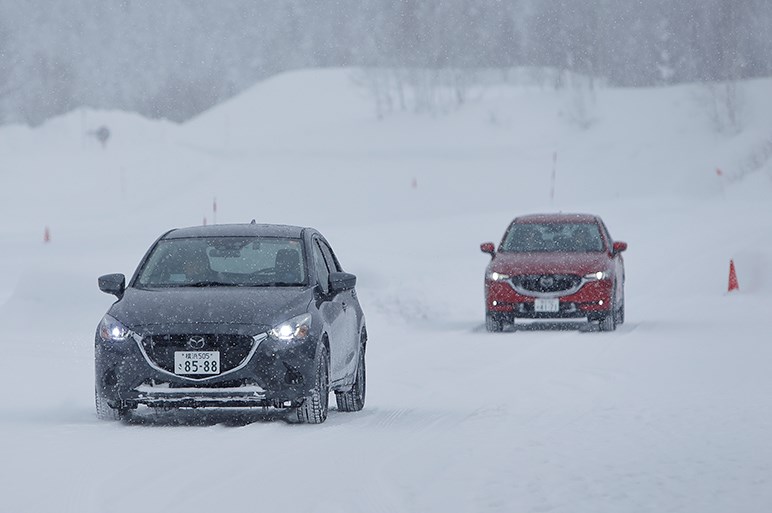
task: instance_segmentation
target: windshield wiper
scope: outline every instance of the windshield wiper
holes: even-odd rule
[[[199,282],[176,284],[173,286],[180,287],[192,287],[196,288],[213,287],[277,287],[298,286],[302,286],[302,283],[292,282],[278,282],[256,283],[229,283],[217,281],[199,281]]]
[[[228,283],[216,281],[201,281],[193,283],[180,285],[188,288],[189,287],[223,287],[242,286],[241,284],[235,283]]]

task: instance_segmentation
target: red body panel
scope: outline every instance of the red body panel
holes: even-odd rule
[[[526,274],[574,274],[582,276],[591,273],[608,270],[610,266],[610,259],[608,254],[604,252],[598,253],[497,253],[490,267],[490,271],[511,275]]]
[[[584,284],[576,293],[559,297],[560,301],[575,303],[582,311],[593,312],[604,312],[610,309],[613,285],[611,280],[602,280]],[[508,282],[495,282],[491,280],[486,280],[485,288],[486,306],[487,311],[512,312],[518,303],[533,304],[536,296],[519,295]],[[497,304],[493,304],[494,300]]]
[[[626,248],[626,244],[618,245],[621,249],[615,252],[608,231],[602,221],[596,216],[585,214],[539,214],[516,218],[512,223],[547,223],[551,224],[572,223],[596,223],[600,229],[604,250],[594,252],[502,252],[503,240],[486,270],[485,289],[485,304],[487,312],[511,313],[516,317],[550,317],[550,314],[541,313],[536,315],[533,307],[537,297],[558,298],[561,305],[570,305],[570,310],[556,313],[555,318],[567,315],[594,317],[607,314],[624,302],[624,264],[621,253]],[[564,275],[574,276],[577,283],[580,279],[581,286],[569,290],[544,293],[516,290],[513,281],[517,283],[518,277],[527,276]],[[600,272],[606,273],[601,281],[585,277]],[[490,277],[493,273],[507,276],[496,281]]]

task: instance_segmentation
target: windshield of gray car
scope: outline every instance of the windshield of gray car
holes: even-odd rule
[[[307,283],[306,268],[302,240],[294,238],[242,237],[197,237],[161,240],[157,243],[141,268],[135,286],[142,288],[177,287],[206,287],[231,286],[254,287],[281,286],[298,286]]]
[[[604,244],[597,224],[593,223],[515,223],[510,227],[502,245],[501,251],[508,252],[599,252],[604,250]]]

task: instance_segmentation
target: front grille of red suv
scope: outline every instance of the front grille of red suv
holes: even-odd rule
[[[556,293],[563,292],[575,289],[579,287],[582,281],[581,277],[576,275],[556,274],[544,274],[542,275],[529,275],[517,276],[513,278],[513,285],[517,288],[536,293]]]

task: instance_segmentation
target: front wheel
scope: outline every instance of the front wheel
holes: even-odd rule
[[[98,389],[95,389],[95,399],[96,415],[99,420],[114,421],[120,421],[126,419],[128,415],[128,409],[124,408],[115,408],[110,405],[106,397],[100,393]]]
[[[615,312],[615,321],[616,325],[621,325],[624,323],[625,317],[625,307],[623,302]]]
[[[315,384],[309,395],[304,398],[303,403],[296,409],[297,419],[298,423],[321,424],[326,420],[328,412],[330,387],[329,372],[329,354],[326,346],[322,345],[316,363]]]
[[[614,331],[616,328],[615,316],[613,312],[599,319],[599,330],[605,332]]]
[[[624,280],[621,291],[621,297],[617,297],[615,303],[614,303],[617,308],[614,310],[615,322],[616,325],[622,325],[625,320],[625,301],[624,284]]]
[[[599,330],[603,332],[607,332],[614,331],[617,326],[617,316],[616,301],[612,300],[611,304],[611,308],[609,312],[599,319]]]
[[[492,313],[487,313],[486,318],[485,327],[488,332],[502,332],[504,328],[504,323],[500,316],[498,316]]]
[[[362,410],[365,404],[366,386],[365,348],[365,347],[363,344],[360,350],[360,354],[357,368],[355,381],[350,391],[342,392],[335,392],[337,406],[339,411],[348,412],[353,412]]]

